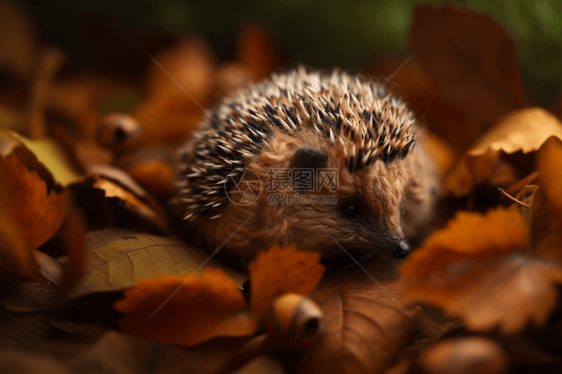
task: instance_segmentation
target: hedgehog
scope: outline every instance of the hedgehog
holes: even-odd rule
[[[377,253],[389,253],[400,260],[410,252],[409,238],[419,238],[427,226],[439,189],[434,164],[422,147],[415,145],[421,130],[413,113],[402,99],[394,95],[377,81],[367,76],[351,74],[338,69],[326,72],[299,68],[282,74],[275,74],[260,83],[251,83],[223,99],[205,118],[180,152],[181,160],[179,168],[176,199],[188,223],[212,249],[220,248],[227,259],[245,265],[261,251],[276,245],[283,247],[295,245],[302,250],[319,252],[327,257],[341,255],[343,248],[363,260]]]

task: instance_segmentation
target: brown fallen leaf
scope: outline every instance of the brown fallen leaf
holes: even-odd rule
[[[453,220],[449,221],[446,228],[437,231],[424,241],[421,247],[412,253],[401,267],[400,271],[406,280],[413,280],[429,276],[434,272],[444,269],[459,259],[481,260],[505,253],[525,250],[527,242],[527,227],[519,211],[515,207],[507,209],[503,208],[491,209],[484,215],[477,213],[459,211]]]
[[[93,182],[92,187],[103,191],[106,198],[111,199],[118,199],[121,205],[153,226],[158,229],[158,231],[165,234],[169,232],[167,221],[165,215],[161,214],[160,209],[156,210],[148,204],[142,201],[132,193],[113,181],[100,177],[99,177]]]
[[[27,278],[42,281],[46,281],[41,273],[32,251],[29,249],[25,239],[20,231],[18,226],[11,217],[10,210],[6,203],[3,179],[0,175],[0,178],[0,207],[0,269],[21,275]]]
[[[58,193],[52,189],[48,194],[46,183],[34,172],[30,172],[26,166],[21,165],[16,155],[12,154],[5,159],[0,157],[0,168],[6,177],[5,182],[5,190],[7,201],[3,202],[4,206],[9,206],[9,211],[25,240],[28,250],[36,249],[53,236],[59,230],[69,211],[69,201],[66,191]]]
[[[562,284],[562,267],[524,253],[518,252],[498,256],[478,262],[459,260],[447,268],[435,272],[423,278],[404,280],[403,299],[405,303],[416,302],[424,302],[443,309],[450,315],[461,319],[468,329],[478,331],[489,331],[497,326],[504,335],[512,335],[522,330],[529,322],[536,327],[543,325],[555,306],[558,295],[556,284]]]
[[[258,325],[258,320],[254,314],[248,311],[246,302],[236,284],[219,270],[208,269],[201,275],[192,275],[176,276],[162,275],[156,279],[139,280],[135,287],[125,291],[125,299],[114,304],[115,309],[128,315],[119,323],[125,330],[137,335],[150,338],[165,344],[174,344],[187,347],[196,345],[214,337],[223,336],[244,336],[252,334]]]
[[[538,153],[536,163],[539,171],[538,180],[539,187],[535,195],[531,206],[530,231],[530,247],[537,255],[550,260],[555,260],[562,265],[562,191],[561,187],[562,179],[562,143],[559,138],[552,137],[548,139]]]
[[[538,172],[533,172],[524,178],[515,183],[510,186],[505,190],[507,194],[514,196],[524,187],[527,185],[533,185],[538,176]]]
[[[251,309],[261,317],[267,308],[275,298],[287,293],[295,293],[303,295],[308,295],[312,293],[320,281],[325,270],[325,267],[319,263],[320,257],[320,253],[310,253],[299,251],[295,246],[284,249],[275,246],[266,252],[259,253],[255,260],[249,264],[248,269],[251,285]]]
[[[209,257],[209,253],[201,249],[189,246],[177,239],[152,235],[119,229],[108,229],[89,232],[85,239],[89,272],[81,278],[68,297],[78,297],[92,293],[118,291],[134,287],[137,281],[148,278],[156,278],[162,274],[177,276],[193,272]],[[207,263],[206,268],[219,268],[240,287],[247,278],[245,274],[233,270],[218,260],[212,259]]]
[[[451,193],[458,197],[468,194],[474,185],[483,183],[490,180],[494,174],[496,163],[502,154],[512,154],[519,151],[525,153],[537,151],[546,140],[551,136],[562,138],[562,123],[554,116],[541,108],[527,108],[509,113],[496,122],[463,156],[447,177],[444,186],[445,193]]]
[[[111,199],[116,199],[121,206],[158,230],[159,233],[166,234],[170,232],[166,212],[157,200],[141,186],[128,174],[124,170],[108,165],[94,165],[89,168],[88,172],[92,177],[92,187],[103,191],[106,198]]]
[[[467,114],[487,123],[492,123],[505,113],[524,106],[523,92],[515,44],[508,32],[489,15],[475,12],[469,9],[450,4],[440,6],[432,5],[420,5],[415,7],[413,19],[410,30],[410,46],[423,66],[428,72],[447,101]]]
[[[554,307],[557,296],[556,284],[562,282],[562,267],[533,256],[527,249],[527,228],[519,211],[513,206],[507,209],[501,208],[490,210],[486,215],[460,212],[443,230],[439,230],[427,239],[419,250],[414,252],[401,268],[402,278],[402,299],[408,306],[412,303],[426,303],[443,309],[448,315],[460,318],[469,329],[481,331],[490,330],[498,325],[503,334],[513,334],[524,328],[530,320],[535,325],[542,325]]]
[[[483,337],[467,337],[463,338],[449,339],[435,343],[422,352],[418,360],[418,365],[422,368],[423,372],[430,374],[449,374],[453,373],[462,374],[476,373],[489,374],[500,374],[505,372],[508,366],[508,360],[505,352],[499,344]]]
[[[399,351],[406,345],[417,323],[411,318],[417,316],[417,308],[411,309],[406,314],[396,300],[400,292],[395,277],[389,276],[388,263],[378,263],[366,269],[376,277],[382,289],[365,274],[359,271],[337,274],[323,281],[310,299],[320,306],[326,318],[326,331],[320,342],[304,354],[298,368],[298,373],[381,373],[391,365]]]

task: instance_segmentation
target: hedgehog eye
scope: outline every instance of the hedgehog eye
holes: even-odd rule
[[[358,204],[354,203],[346,203],[342,205],[341,209],[343,214],[347,217],[353,217],[357,216],[359,212],[359,208]]]

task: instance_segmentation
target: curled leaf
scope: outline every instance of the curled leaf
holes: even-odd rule
[[[483,183],[490,180],[494,174],[496,164],[502,153],[511,154],[519,151],[525,153],[537,151],[546,140],[551,136],[562,139],[562,123],[554,116],[541,108],[527,108],[512,112],[498,120],[464,155],[448,176],[444,186],[444,191],[459,196],[466,195],[474,185]]]
[[[12,153],[16,153],[21,162],[25,164],[30,169],[37,171],[41,177],[49,183],[49,187],[56,185],[64,188],[71,184],[81,181],[85,178],[73,167],[66,156],[57,144],[49,139],[30,139],[20,135],[12,131],[0,130],[0,155],[5,157]]]
[[[251,309],[257,314],[261,316],[274,299],[286,293],[297,293],[303,295],[308,295],[312,293],[320,281],[324,272],[325,267],[319,263],[320,257],[320,253],[310,253],[299,251],[296,247],[292,247],[284,249],[278,247],[274,247],[269,250],[258,254],[257,258],[249,264],[248,268],[251,284]]]
[[[430,276],[432,272],[444,270],[447,266],[459,259],[481,260],[505,253],[525,250],[527,242],[527,229],[524,221],[519,211],[515,208],[499,208],[489,210],[485,215],[462,211],[458,212],[454,219],[448,222],[447,227],[437,231],[424,241],[422,247],[412,253],[400,269],[405,279],[414,279]]]
[[[207,269],[202,276],[197,275],[185,282],[190,275],[178,276],[162,275],[156,279],[146,279],[138,281],[135,287],[125,291],[125,299],[117,302],[114,308],[128,315],[120,323],[123,328],[133,334],[153,339],[165,344],[175,344],[186,347],[193,346],[214,337],[223,336],[244,336],[253,333],[259,320],[247,309],[247,304],[236,284],[219,270]]]

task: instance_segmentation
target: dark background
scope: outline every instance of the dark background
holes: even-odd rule
[[[163,44],[174,35],[197,34],[208,40],[220,60],[234,60],[234,38],[240,28],[250,23],[257,23],[267,28],[277,40],[286,65],[301,63],[321,67],[338,66],[360,70],[384,56],[407,56],[409,52],[407,48],[408,30],[414,5],[428,1],[408,0],[350,0],[343,2],[316,0],[183,1],[179,0],[101,0],[97,1],[65,0],[38,1],[18,0],[35,18],[44,40],[58,45],[69,51],[77,68],[99,68],[108,57],[118,61],[113,64],[123,71],[135,72],[143,68],[129,55],[138,53],[139,46]],[[550,106],[562,92],[562,0],[467,0],[454,3],[490,13],[507,28],[516,41],[527,98],[530,105]]]

